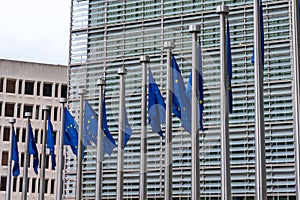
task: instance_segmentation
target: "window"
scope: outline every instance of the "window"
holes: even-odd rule
[[[2,102],[0,102],[0,116],[2,116]]]
[[[58,97],[58,91],[59,85],[57,84],[55,84],[55,97]]]
[[[58,107],[54,107],[54,121],[57,121],[58,115]]]
[[[21,108],[21,104],[17,104],[17,117],[20,118]]]
[[[32,181],[32,188],[31,186],[32,190],[32,191],[30,192],[35,193],[36,185],[36,178],[33,178]]]
[[[32,82],[26,81],[25,84],[25,94],[29,95],[33,95],[34,93],[34,82]]]
[[[17,177],[13,177],[13,192],[16,192],[17,182]]]
[[[52,84],[46,83],[44,83],[43,88],[43,96],[46,96],[51,97],[52,95]]]
[[[14,104],[12,103],[6,103],[5,106],[5,116],[8,117],[13,117],[14,115]]]
[[[20,160],[20,161],[19,164],[20,162],[20,167],[24,167],[24,153],[21,153]],[[30,156],[29,155],[29,157],[30,157]]]
[[[4,127],[3,140],[4,141],[9,141],[10,139],[10,128],[8,127]]]
[[[27,112],[31,112],[31,114],[33,110],[33,106],[31,105],[24,105],[24,114],[23,118],[25,118],[25,113]]]
[[[15,90],[16,80],[11,79],[7,79],[6,92],[9,93],[15,93]]]
[[[18,93],[18,94],[22,94],[22,87],[23,81],[21,80],[19,80]]]
[[[37,82],[37,96],[41,95],[40,94],[40,88],[41,82]]]
[[[26,128],[23,128],[22,131],[22,142],[25,143],[26,139],[26,131],[27,133]]]
[[[0,92],[3,92],[4,80],[4,78],[0,78]]]
[[[3,151],[2,154],[2,166],[7,166],[8,164],[8,152],[7,151]]]
[[[36,105],[36,108],[35,119],[39,119],[40,106],[38,105]]]
[[[6,191],[6,183],[7,177],[5,176],[1,176],[0,190],[2,191]]]
[[[19,186],[19,192],[22,192],[23,183],[23,179],[24,178],[20,177]],[[22,162],[21,161],[21,163],[22,163]]]
[[[48,191],[48,186],[49,180],[47,178],[45,181],[45,192],[47,195]]]
[[[40,142],[38,140],[38,133],[39,129],[38,131],[36,128],[34,137],[36,142],[36,143]],[[42,143],[41,141],[40,143]]]
[[[62,85],[61,88],[61,97],[66,98],[67,98],[67,86],[66,85]]]
[[[51,194],[54,194],[55,186],[55,180],[53,178],[51,181],[51,192],[50,190]]]

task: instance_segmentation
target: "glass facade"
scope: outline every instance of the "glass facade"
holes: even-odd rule
[[[106,80],[106,99],[109,128],[117,143],[118,137],[119,81],[117,70],[124,64],[128,71],[125,77],[126,91],[126,105],[129,121],[133,130],[132,136],[125,150],[124,169],[124,199],[139,199],[140,135],[141,123],[141,71],[140,56],[144,54],[150,56],[150,67],[163,95],[166,95],[166,51],[163,47],[164,42],[172,40],[177,47],[173,50],[186,84],[191,68],[191,34],[187,31],[190,24],[198,24],[202,28],[199,37],[202,46],[204,90],[204,132],[200,132],[200,186],[202,199],[220,199],[220,44],[220,20],[215,8],[221,4],[221,0],[100,0],[80,1],[74,0],[72,7],[72,19],[70,43],[69,94],[69,106],[74,116],[79,117],[79,88],[86,88],[88,92],[85,97],[97,111],[98,105],[98,93],[97,80],[104,76]],[[292,25],[291,0],[263,0],[265,40],[264,71],[264,97],[267,179],[268,199],[295,199],[295,191],[292,92]],[[254,199],[255,185],[254,82],[254,66],[251,62],[253,46],[253,0],[229,0],[225,2],[230,8],[229,19],[230,23],[233,69],[232,89],[233,93],[233,113],[229,115],[232,192],[233,197],[237,199]],[[180,127],[180,121],[173,116],[173,199],[189,199],[191,192],[191,136]],[[164,141],[148,127],[148,199],[162,199],[164,195]],[[96,146],[89,146],[85,152],[83,171],[83,198],[93,200],[95,193]],[[104,199],[114,199],[116,195],[117,149],[104,162],[102,195]],[[76,160],[70,151],[66,158],[65,198],[75,196]]]

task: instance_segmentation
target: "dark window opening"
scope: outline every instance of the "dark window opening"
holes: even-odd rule
[[[54,121],[57,121],[58,117],[58,107],[54,107]]]
[[[7,177],[6,176],[2,176],[1,179],[0,190],[2,191],[6,191],[6,183]]]
[[[61,88],[61,97],[66,98],[67,98],[67,86],[66,85],[62,85]]]
[[[41,83],[39,82],[37,82],[37,96],[40,96],[40,87]]]
[[[33,95],[34,93],[34,82],[27,82],[26,80],[25,85],[25,94],[29,95]]]
[[[20,118],[21,108],[21,104],[17,104],[17,117]]]
[[[6,91],[8,93],[15,93],[16,80],[10,79],[7,80]]]
[[[35,119],[39,119],[40,107],[39,105],[36,105],[36,108]]]
[[[3,140],[4,141],[10,141],[10,128],[8,127],[4,127]]]
[[[46,96],[51,97],[52,95],[52,84],[50,84],[44,83],[43,88],[43,96]]]
[[[17,177],[13,177],[13,192],[16,192],[17,181]]]
[[[14,104],[10,103],[6,103],[5,108],[5,116],[8,117],[13,117],[14,115]]]
[[[33,106],[31,105],[24,105],[24,116],[22,117],[26,118],[25,115],[26,112],[28,112],[32,113],[33,109]]]
[[[2,154],[2,166],[7,166],[8,164],[8,152],[7,151],[3,151]]]
[[[4,82],[4,78],[0,78],[0,92],[3,92]]]
[[[51,182],[51,194],[54,194],[55,186],[55,180],[52,179]]]
[[[59,85],[57,84],[55,84],[55,97],[58,97],[58,91]]]
[[[23,128],[22,131],[22,142],[25,143],[26,139],[26,131],[27,133],[26,128]]]
[[[23,81],[21,80],[19,80],[18,90],[18,94],[22,94],[22,85]]]

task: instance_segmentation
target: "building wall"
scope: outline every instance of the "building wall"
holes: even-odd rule
[[[60,109],[59,98],[67,96],[67,75],[68,71],[67,66],[45,64],[17,61],[0,59],[0,139],[1,143],[0,148],[0,153],[1,157],[0,164],[0,199],[5,199],[8,155],[10,143],[10,129],[9,118],[16,118],[16,123],[14,124],[18,142],[19,157],[20,163],[20,175],[12,179],[12,199],[20,199],[22,192],[23,169],[24,163],[25,141],[26,134],[27,120],[24,116],[24,112],[32,112],[32,117],[31,122],[40,157],[42,149],[42,139],[44,123],[42,107],[48,104],[51,108],[51,120],[53,124],[55,135],[55,144],[58,143],[59,136],[58,131],[60,128]],[[46,166],[45,199],[53,199],[56,191],[56,170],[51,170],[51,159],[49,156],[49,151],[47,148]],[[29,184],[28,189],[28,199],[38,199],[39,179],[40,172],[37,176],[33,170],[33,159],[31,155],[28,171]],[[55,151],[56,155],[58,150],[56,147]]]
[[[184,0],[102,1],[73,1],[72,9],[72,23],[70,55],[70,108],[75,117],[79,115],[79,88],[86,88],[88,92],[86,98],[97,111],[98,104],[98,88],[96,82],[101,76],[106,78],[106,99],[109,127],[116,141],[118,133],[119,78],[117,74],[117,69],[124,64],[128,71],[125,79],[126,89],[126,104],[129,121],[134,131],[125,150],[124,199],[138,199],[139,189],[141,94],[141,72],[140,55],[150,55],[150,67],[162,93],[166,94],[166,51],[163,47],[164,41],[173,40],[176,46],[173,52],[181,69],[186,84],[191,68],[191,35],[188,31],[188,25],[197,24],[202,28],[199,37],[202,46],[204,90],[204,132],[200,132],[200,165],[201,197],[208,199],[218,199],[220,195],[220,82],[220,20],[215,8],[221,4],[221,0],[200,0],[188,1]],[[266,149],[267,177],[267,189],[269,197],[275,199],[282,197],[293,199],[295,195],[293,124],[292,91],[292,17],[290,0],[263,0],[265,38],[264,73],[264,94]],[[225,2],[230,8],[229,20],[230,24],[233,65],[233,77],[232,84],[234,108],[229,120],[230,140],[232,192],[233,196],[240,199],[254,199],[255,188],[254,79],[254,66],[251,62],[253,47],[253,0],[230,1]],[[191,136],[180,127],[179,119],[173,117],[173,196],[177,199],[190,199],[191,189]],[[148,127],[148,199],[162,199],[164,194],[164,141]],[[83,176],[83,198],[93,200],[95,192],[95,147],[90,147],[85,154]],[[116,179],[117,153],[116,148],[112,155],[104,161],[103,182],[103,199],[114,199],[116,194]],[[75,165],[73,157],[69,157],[67,169],[66,198],[74,198]]]

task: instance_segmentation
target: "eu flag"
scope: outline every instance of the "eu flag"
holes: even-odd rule
[[[191,133],[191,103],[186,96],[185,91],[186,91],[184,83],[182,77],[181,72],[178,66],[175,58],[173,54],[172,56],[172,62],[173,80],[173,84],[172,105],[172,111],[180,120],[181,118],[181,124],[184,129],[188,132]]]
[[[50,115],[49,113],[48,122],[48,126],[47,143],[47,148],[49,148],[50,152],[51,159],[52,163],[52,170],[55,170],[56,163],[54,151],[55,151],[54,142],[54,137],[53,126],[50,119]]]
[[[91,144],[90,141],[93,141],[95,145],[97,145],[98,131],[98,115],[95,111],[86,100],[85,102],[85,106],[84,127],[84,131],[85,129],[84,136],[85,144],[87,145]],[[108,128],[107,122],[106,111],[105,100],[103,100],[103,116],[102,114],[103,130],[104,134],[103,141],[103,152],[102,159],[104,159],[104,154],[106,153],[110,156],[113,151],[113,150],[116,146],[115,140],[113,138]]]
[[[124,148],[125,148],[131,136],[132,132],[132,130],[130,124],[129,125],[127,114],[126,109],[125,107],[124,116],[125,114],[124,119],[124,123],[125,127],[124,134]]]
[[[108,128],[107,118],[106,109],[106,104],[104,99],[103,102],[103,118],[102,116],[103,122],[103,129],[104,135],[103,140],[104,152],[108,154],[110,156],[113,151],[113,150],[116,146],[116,145],[115,141],[110,132]]]
[[[83,137],[83,145],[85,146],[93,144],[90,142],[93,142],[96,146],[97,142],[97,138],[98,124],[97,114],[92,108],[89,103],[85,100],[84,120]]]
[[[20,172],[19,158],[18,153],[17,139],[14,128],[12,131],[13,131],[12,134],[13,134],[12,137],[12,160],[14,161],[13,172],[13,176],[19,176]]]
[[[230,32],[229,21],[227,18],[227,26],[226,43],[227,60],[228,76],[228,105],[229,113],[232,113],[233,109],[233,102],[232,89],[231,85],[232,75],[232,58],[231,51],[230,36]]]
[[[199,115],[198,113],[199,119],[199,126],[202,131],[204,131],[203,124],[203,104],[204,100],[203,89],[203,85],[202,68],[202,58],[201,47],[200,42],[197,47],[197,51],[199,61],[198,72],[198,81],[199,85],[198,89],[199,97],[198,101],[199,105]],[[192,96],[192,73],[191,71],[190,75],[186,89],[186,95],[189,101],[191,102]]]
[[[65,109],[65,113],[64,130],[64,144],[66,145],[70,145],[71,148],[73,153],[77,156],[78,144],[78,134],[77,129],[78,131],[78,126],[73,117],[70,113],[66,107]]]
[[[29,126],[29,140],[28,149],[28,153],[33,155],[34,160],[33,161],[33,165],[35,173],[38,174],[38,169],[39,163],[38,152],[36,144],[33,133],[32,128],[30,123]]]
[[[262,0],[260,0],[260,4],[259,8],[260,14],[260,21],[261,37],[261,52],[260,52],[262,56],[262,63],[264,63],[264,29],[263,14]],[[251,60],[252,63],[254,63],[254,46],[253,48],[253,54]]]
[[[153,77],[153,75],[150,68],[149,69],[149,74],[148,93],[148,120],[149,124],[152,128],[152,131],[158,133],[162,138],[163,136],[163,132],[161,129],[161,124],[166,122],[165,121],[165,112],[166,106],[163,98],[157,84],[156,83]]]

